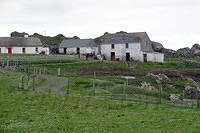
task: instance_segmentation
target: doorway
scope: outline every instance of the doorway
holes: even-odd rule
[[[64,48],[64,54],[67,54],[67,48]]]
[[[130,61],[130,53],[126,53],[126,61]]]
[[[147,62],[147,54],[143,54],[143,58],[144,62]]]
[[[12,54],[12,48],[9,47],[8,49],[8,53],[11,54]]]
[[[111,60],[114,61],[115,59],[115,52],[111,52]]]
[[[80,48],[77,48],[77,54],[80,54]]]

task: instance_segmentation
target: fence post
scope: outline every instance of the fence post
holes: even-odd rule
[[[60,70],[60,68],[58,68],[57,73],[58,71],[57,76],[59,77],[61,75]]]
[[[128,87],[128,76],[126,80],[126,84]]]
[[[25,76],[23,74],[21,81],[22,85],[21,83],[21,88],[24,89],[24,82]]]
[[[197,104],[197,108],[199,108],[200,107],[199,100],[199,93],[198,92],[199,88],[197,83],[196,90],[196,96]]]
[[[161,98],[162,100],[162,85],[160,85],[159,90],[159,103],[161,104],[162,103]]]
[[[68,96],[70,93],[70,81],[68,77],[68,81],[67,92]]]
[[[7,60],[7,67],[9,67],[9,60]]]
[[[123,93],[125,101],[126,99],[126,88],[127,84],[128,83],[124,82]]]
[[[33,76],[33,91],[35,91],[35,80],[36,76],[34,74]]]
[[[40,77],[42,72],[41,71],[41,67],[39,70],[39,73]]]
[[[96,73],[94,71],[93,82],[93,96],[95,96],[95,85]]]

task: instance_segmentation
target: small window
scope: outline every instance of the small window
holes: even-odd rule
[[[38,52],[38,48],[35,48],[35,52]]]
[[[127,42],[126,44],[126,48],[129,48],[129,44]]]
[[[22,52],[25,53],[26,53],[26,49],[24,48],[22,48]]]
[[[114,49],[115,47],[115,45],[113,44],[111,44],[111,49]]]

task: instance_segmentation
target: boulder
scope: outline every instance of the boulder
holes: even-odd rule
[[[155,87],[151,85],[151,84],[146,82],[142,82],[141,84],[141,88],[143,88],[149,90],[155,90]]]
[[[178,50],[177,51],[177,55],[178,53],[181,57],[185,57],[189,55],[190,54],[192,54],[191,49],[188,47],[184,48],[182,48]]]
[[[163,49],[164,49],[163,45],[161,43],[152,41],[152,46],[153,50],[157,52],[161,52],[162,50]]]
[[[179,94],[170,94],[170,101],[177,102],[181,102],[183,99],[181,95]]]
[[[195,55],[200,55],[200,45],[198,44],[194,44],[191,49],[191,52]]]

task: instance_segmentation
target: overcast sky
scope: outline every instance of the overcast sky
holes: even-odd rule
[[[36,32],[44,35],[46,30],[47,35],[53,36],[60,33],[70,37],[76,35],[82,38],[93,38],[101,35],[105,32],[109,32],[111,33],[120,31],[133,32],[139,32],[146,31],[149,35],[151,40],[161,42],[166,48],[177,49],[183,47],[190,47],[195,43],[200,43],[200,0],[0,0],[0,36],[9,36],[10,32],[14,31],[25,32],[32,34]]]

